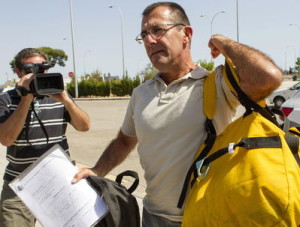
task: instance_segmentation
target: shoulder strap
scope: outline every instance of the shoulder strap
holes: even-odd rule
[[[265,102],[261,102],[264,106],[264,107],[252,100],[243,92],[238,83],[237,76],[235,72],[231,63],[226,58],[225,67],[225,78],[227,78],[228,82],[229,82],[236,93],[240,102],[246,109],[246,111],[250,111],[253,110],[260,113],[261,115],[279,127],[278,123],[276,119],[267,106],[265,106]]]
[[[204,81],[203,90],[203,112],[206,117],[211,120],[212,120],[215,114],[216,110],[216,93],[215,76],[215,72],[212,72],[208,74]],[[211,91],[209,92],[204,92],[206,91]]]
[[[182,208],[189,186],[191,179],[192,174],[197,175],[197,171],[196,164],[202,158],[207,156],[213,145],[215,141],[216,137],[216,132],[214,127],[212,123],[212,120],[215,114],[216,108],[216,97],[217,95],[215,81],[215,72],[210,72],[204,80],[203,89],[203,112],[206,117],[205,125],[205,129],[207,133],[207,137],[205,141],[205,146],[197,158],[194,161],[190,167],[186,175],[177,206],[178,208]],[[194,184],[195,177],[191,184]]]
[[[234,89],[237,93],[239,100],[240,101],[242,105],[244,105],[247,110],[252,109],[257,112],[277,126],[280,127],[273,112],[266,105],[263,107],[249,98],[248,97],[241,89],[236,80],[236,75],[233,74],[234,70],[233,71],[232,66],[228,60],[226,60],[225,68],[226,72],[226,76]],[[284,129],[283,129],[286,134],[285,137],[287,143],[297,162],[299,167],[300,167],[300,160],[298,152],[299,150],[299,138],[293,136],[288,134],[287,132],[290,127],[290,125],[288,120],[285,116],[285,124]]]

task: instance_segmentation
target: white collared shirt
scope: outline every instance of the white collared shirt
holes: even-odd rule
[[[182,210],[176,207],[186,174],[195,157],[197,150],[204,141],[206,137],[206,133],[204,127],[205,117],[203,113],[203,83],[204,79],[208,73],[205,69],[198,67],[183,77],[174,81],[168,85],[160,78],[158,73],[152,80],[147,81],[138,87],[134,89],[121,130],[125,135],[132,136],[136,136],[138,140],[138,152],[140,156],[141,165],[145,171],[145,179],[147,183],[146,194],[144,201],[144,207],[151,213],[166,217],[173,221],[181,221],[182,215]],[[216,69],[217,101],[217,110],[213,122],[218,134],[223,131],[224,127],[234,118],[236,109],[239,103],[235,97],[230,91],[226,85],[222,75],[222,65]]]

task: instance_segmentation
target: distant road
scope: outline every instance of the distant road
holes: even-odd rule
[[[91,129],[87,132],[78,132],[71,126],[68,127],[67,136],[70,147],[71,158],[82,164],[89,166],[94,166],[94,165],[104,150],[110,142],[117,134],[121,127],[128,103],[129,103],[129,99],[123,99],[121,100],[104,100],[88,101],[78,100],[76,101],[77,105],[89,114],[91,121]],[[144,187],[146,184],[143,177],[144,173],[139,161],[137,150],[135,148],[126,160],[119,166],[114,169],[110,174],[115,175],[125,170],[131,169],[137,171],[141,179],[140,185]]]

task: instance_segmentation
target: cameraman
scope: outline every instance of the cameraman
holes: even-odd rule
[[[10,188],[7,184],[11,181],[26,169],[31,164],[55,144],[59,144],[69,156],[69,148],[65,134],[68,121],[77,131],[87,131],[90,127],[90,123],[88,115],[75,104],[66,91],[60,93],[47,96],[35,96],[29,92],[29,85],[35,75],[31,73],[25,75],[24,70],[21,69],[25,63],[41,63],[47,61],[47,57],[44,53],[37,49],[31,48],[27,48],[20,51],[15,58],[15,71],[20,79],[17,84],[16,89],[10,90],[4,93],[0,94],[0,141],[2,145],[7,146],[7,156],[8,164],[5,171],[3,188],[1,194],[0,227],[11,226],[35,226],[35,219],[31,213]]]

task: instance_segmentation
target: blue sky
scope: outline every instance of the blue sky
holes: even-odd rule
[[[109,72],[113,75],[122,75],[121,19],[117,8],[108,8],[111,4],[119,7],[123,16],[124,46],[125,66],[130,76],[134,76],[137,72],[142,70],[149,61],[142,45],[138,45],[134,39],[140,31],[141,13],[146,6],[157,1],[143,0],[72,0],[73,18],[75,45],[76,72],[79,77],[85,72],[89,73],[98,70],[104,73]],[[49,1],[39,0],[11,0],[7,1],[1,0],[0,13],[0,26],[1,30],[0,43],[0,84],[4,83],[7,78],[17,78],[10,68],[9,63],[17,52],[26,47],[37,47],[46,46],[64,50],[69,57],[66,67],[56,67],[50,72],[60,72],[67,77],[68,72],[73,71],[72,46],[69,5],[69,0],[53,0]],[[261,50],[273,59],[283,69],[294,65],[295,56],[299,56],[300,48],[300,0],[238,0],[239,6],[239,41]],[[194,31],[192,43],[192,54],[194,61],[203,60],[211,60],[207,44],[210,36],[211,20],[214,14],[226,9],[226,13],[218,14],[213,21],[213,33],[219,33],[236,40],[237,36],[236,0],[175,0],[185,8]],[[217,65],[222,63],[225,59],[221,58],[214,61]],[[288,26],[294,23],[298,26]]]

